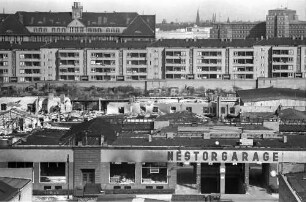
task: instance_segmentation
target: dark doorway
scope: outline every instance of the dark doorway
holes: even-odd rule
[[[177,166],[177,184],[183,184],[181,185],[188,184],[196,184],[196,164],[192,163],[191,164],[187,164],[179,163]]]
[[[249,169],[249,182],[250,186],[255,186],[264,188],[265,186],[265,178],[263,174],[263,164],[250,164]]]
[[[220,164],[218,163],[211,164],[203,163],[201,165],[201,193],[220,193]]]
[[[178,194],[190,194],[197,193],[197,185],[196,187],[197,181],[196,183],[197,164],[195,163],[178,163],[177,166],[177,185],[176,190]]]
[[[95,182],[95,170],[93,169],[82,169],[82,177],[83,185],[90,184],[94,184]]]
[[[241,163],[236,164],[228,163],[226,164],[225,165],[226,169],[225,176],[225,194],[245,194],[244,176],[244,164],[239,164]]]

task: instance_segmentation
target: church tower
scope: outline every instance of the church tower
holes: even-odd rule
[[[198,26],[200,26],[200,22],[199,9],[197,10],[196,23],[194,23]]]
[[[75,19],[81,19],[82,17],[83,6],[81,6],[80,2],[74,2],[73,6],[72,7],[72,18]]]

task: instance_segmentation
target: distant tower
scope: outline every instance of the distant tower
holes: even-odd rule
[[[199,26],[200,26],[200,22],[199,9],[197,11],[196,21],[196,25]]]
[[[215,23],[216,21],[216,14],[214,12],[212,18],[212,23]]]
[[[82,17],[83,6],[81,6],[80,2],[74,2],[73,6],[72,7],[72,18],[75,19],[81,19]]]
[[[230,20],[228,16],[227,23],[230,23]]]

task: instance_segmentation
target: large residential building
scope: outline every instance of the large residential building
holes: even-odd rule
[[[60,41],[48,43],[34,42],[22,42],[16,43],[0,42],[0,76],[2,83],[13,82],[63,81],[130,81],[153,80],[179,80],[183,79],[208,80],[232,79],[237,80],[255,80],[259,78],[306,78],[306,72],[305,64],[306,58],[306,41],[300,39],[285,38],[256,40],[251,39],[231,40],[208,39],[186,40],[165,39],[154,42],[140,41],[111,42],[87,41]]]
[[[302,38],[306,36],[306,21],[299,21],[298,16],[295,10],[284,8],[269,10],[266,16],[266,22],[232,22],[214,23],[213,27],[210,33],[210,38],[217,39],[234,39],[257,38],[264,38],[262,37],[271,38],[278,38],[291,37]]]
[[[306,21],[299,21],[295,10],[293,10],[285,8],[280,8],[282,9],[276,9],[270,10],[268,11],[268,15],[266,17],[266,36],[270,38],[277,37],[298,37],[298,38],[306,36]]]
[[[99,13],[87,12],[83,12],[83,6],[78,2],[74,2],[71,12],[31,12],[19,11],[14,14],[4,15],[0,15],[0,41],[36,41],[44,42],[60,40],[93,40],[100,41],[133,40],[155,40],[155,15],[140,15],[134,12],[105,12]]]
[[[265,22],[228,22],[226,23],[218,23],[214,24],[210,32],[210,38],[215,39],[237,39],[256,38],[260,38],[265,36],[266,28],[265,26]]]

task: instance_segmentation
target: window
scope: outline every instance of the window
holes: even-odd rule
[[[169,109],[174,112],[176,111],[176,107],[173,107],[173,106]]]
[[[152,112],[157,113],[158,111],[158,107],[154,106]]]
[[[230,114],[235,114],[235,107],[230,107]]]
[[[192,107],[186,107],[186,111],[191,112],[192,112]]]
[[[63,162],[42,162],[44,163],[40,163],[40,182],[59,183],[66,183],[65,166],[67,165]]]
[[[1,104],[1,111],[3,111],[7,110],[7,104]]]
[[[19,55],[20,59],[24,59],[24,54],[21,54]]]
[[[205,114],[209,114],[209,107],[203,107],[203,113]]]
[[[221,107],[221,114],[225,114],[225,107]]]
[[[8,162],[8,168],[33,168],[33,162]]]
[[[140,181],[144,184],[166,184],[167,182],[167,163],[143,163],[142,166],[142,181]]]
[[[127,163],[113,162],[115,163],[110,163],[110,183],[128,184],[135,183],[135,163]]]

